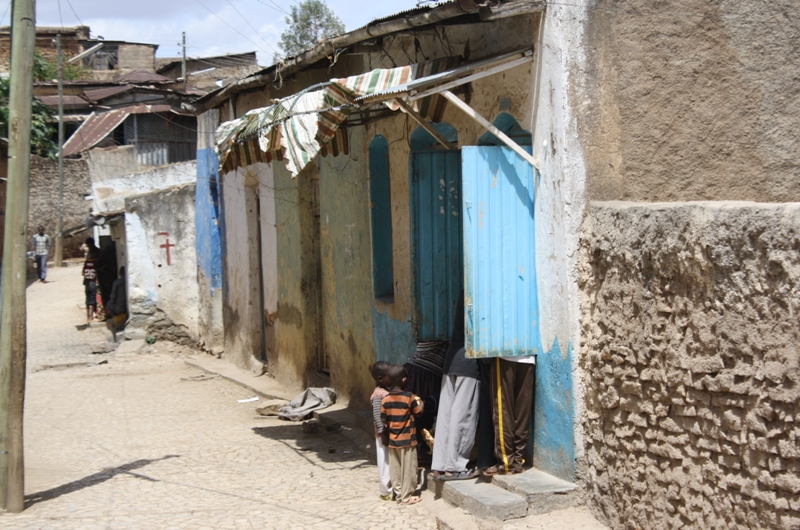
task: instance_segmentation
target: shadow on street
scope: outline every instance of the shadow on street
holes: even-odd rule
[[[339,432],[326,431],[323,426],[322,431],[317,433],[304,433],[301,423],[288,423],[284,425],[279,425],[256,427],[252,429],[255,434],[282,443],[293,450],[301,457],[313,465],[317,465],[320,463],[309,457],[309,453],[316,453],[318,460],[327,463],[360,462],[356,467],[370,464],[365,461],[366,456],[358,449],[344,436]]]
[[[131,472],[155,462],[172,458],[178,458],[180,455],[168,455],[157,459],[141,459],[113,468],[108,468],[75,481],[53,488],[25,496],[25,507],[28,508],[40,502],[48,501],[73,492],[102,483],[120,474],[130,474],[138,478],[149,480],[154,480],[145,476],[137,474]]]

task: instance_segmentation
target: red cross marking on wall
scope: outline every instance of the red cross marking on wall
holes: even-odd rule
[[[160,248],[166,249],[166,257],[167,265],[169,266],[171,265],[170,254],[170,247],[174,247],[176,245],[170,243],[169,238],[169,232],[158,232],[158,236],[162,236],[166,238],[164,244],[160,245]]]

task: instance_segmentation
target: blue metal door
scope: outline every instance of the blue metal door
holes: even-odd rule
[[[535,195],[533,167],[507,147],[462,147],[464,222],[466,351],[469,357],[490,357],[532,355],[540,352],[540,339],[535,262],[534,201]],[[530,146],[523,147],[530,152]]]
[[[431,150],[427,151],[412,151],[412,190],[411,194],[412,210],[413,257],[415,280],[415,308],[418,340],[447,340],[451,338],[457,300],[463,285],[462,219],[461,210],[461,157],[458,150]]]

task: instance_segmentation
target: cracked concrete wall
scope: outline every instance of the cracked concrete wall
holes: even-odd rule
[[[584,427],[588,468],[585,476],[591,502],[616,528],[676,529],[734,528],[800,529],[800,338],[796,311],[800,310],[800,204],[714,203],[595,203],[590,205],[582,228],[580,268],[582,342],[580,361],[585,380]]]

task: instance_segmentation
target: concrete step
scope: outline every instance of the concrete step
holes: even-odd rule
[[[520,474],[512,475],[498,475],[493,477],[492,484],[505,490],[525,498],[529,506],[529,513],[534,514],[547,513],[556,510],[579,505],[581,501],[577,488],[575,484],[556,477],[537,469],[533,468]]]
[[[486,482],[480,482],[472,481],[450,481],[444,482],[441,488],[441,497],[453,506],[459,507],[480,519],[497,520],[504,521],[509,519],[525,517],[527,513],[528,503],[524,497]]]

